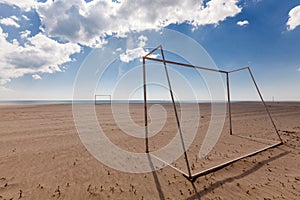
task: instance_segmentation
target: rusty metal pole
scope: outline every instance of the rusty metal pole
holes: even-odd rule
[[[248,66],[248,70],[253,81],[257,91],[263,104],[265,108],[272,123],[277,135],[279,138],[281,143],[283,143],[283,141],[280,135],[274,122],[271,115],[269,110],[265,102],[259,89],[257,84],[251,71],[249,67]]]
[[[229,121],[230,135],[232,135],[232,123],[231,108],[231,104],[230,91],[229,78],[229,74],[227,71],[226,76],[227,90],[228,106],[229,117]]]
[[[172,89],[169,76],[168,71],[166,64],[166,62],[162,62],[164,63],[164,67],[168,84],[169,88],[170,95],[171,97],[174,110],[177,123],[178,130],[180,135],[181,142],[183,150],[184,156],[186,162],[186,166],[188,171],[189,178],[192,178],[192,176],[189,163],[188,158],[186,151],[185,145],[182,132],[180,123],[178,115],[176,106]],[[162,59],[165,60],[164,53],[162,47],[162,45],[160,48],[162,56]]]
[[[147,98],[146,81],[146,68],[145,59],[143,56],[143,80],[144,96],[144,112],[145,128],[145,141],[146,149],[146,153],[149,153],[148,138],[148,121],[147,117],[148,119],[147,106]]]

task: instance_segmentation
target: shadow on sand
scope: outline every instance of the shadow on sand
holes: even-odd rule
[[[268,163],[272,161],[282,157],[290,153],[285,151],[275,156],[260,162],[256,165],[250,169],[247,170],[241,174],[240,174],[236,176],[227,178],[223,180],[218,181],[214,183],[205,189],[200,191],[198,191],[194,183],[192,181],[191,183],[195,193],[196,194],[186,199],[187,200],[193,200],[197,199],[200,200],[205,194],[209,193],[218,188],[224,184],[229,182],[233,182],[235,180],[240,179],[256,171]]]
[[[159,195],[159,199],[162,200],[166,199],[165,198],[163,192],[162,193],[160,182],[159,182],[157,174],[153,164],[151,158],[150,154],[147,154],[148,160],[152,171],[152,175],[154,179],[157,191]]]

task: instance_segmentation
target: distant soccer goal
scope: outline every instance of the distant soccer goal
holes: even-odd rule
[[[111,95],[105,94],[95,94],[94,99],[95,106],[96,104],[111,103]]]

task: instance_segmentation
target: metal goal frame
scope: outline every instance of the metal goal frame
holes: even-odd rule
[[[95,105],[100,103],[97,103],[97,97],[104,96],[102,97],[106,96],[104,97],[109,97],[108,102],[109,103],[111,103],[112,100],[111,95],[107,94],[95,94],[94,97],[94,103]]]
[[[142,57],[143,67],[143,87],[144,109],[144,115],[145,139],[146,153],[149,154],[148,135],[148,120],[147,97],[147,93],[146,70],[146,60],[158,62],[163,63],[165,73],[171,98],[176,120],[177,124],[178,131],[180,135],[181,144],[183,151],[183,155],[185,160],[186,166],[188,173],[182,171],[173,166],[171,167],[183,174],[184,177],[193,182],[199,177],[203,176],[221,169],[235,162],[244,158],[252,156],[268,149],[276,147],[283,144],[283,141],[274,122],[270,112],[264,100],[257,84],[250,68],[250,67],[239,68],[235,70],[229,71],[214,69],[183,63],[173,61],[165,59],[164,52],[162,45],[159,45],[144,56]],[[188,157],[186,152],[187,150],[183,139],[183,135],[179,118],[170,81],[167,64],[185,67],[198,69],[220,73],[226,75],[227,102],[228,109],[229,123],[229,132],[231,136],[233,132],[232,129],[231,102],[230,91],[230,86],[229,82],[230,78],[229,75],[238,71],[247,70],[252,80],[260,99],[263,104],[266,111],[275,131],[280,141],[266,147],[250,153],[231,160],[210,168],[199,172],[192,175]],[[161,55],[162,59],[155,58],[149,56],[158,50],[160,50]]]

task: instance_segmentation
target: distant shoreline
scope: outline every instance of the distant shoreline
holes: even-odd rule
[[[0,100],[0,105],[35,105],[56,104],[63,104],[84,103],[90,103],[94,104],[95,102],[94,100],[79,100],[75,101],[71,100]],[[111,103],[144,103],[144,101],[142,100],[111,100],[113,101],[107,100],[97,100],[96,103],[98,104]],[[211,103],[211,101],[201,100],[203,101],[199,101],[183,100],[185,101],[180,101],[180,103]],[[147,100],[147,103],[170,103],[173,101],[167,100]],[[284,101],[274,101],[276,102],[270,101],[266,101],[264,102],[271,103],[282,103],[286,102],[291,103],[296,102],[294,103],[300,102],[300,101],[290,100],[286,100]],[[254,102],[252,103],[258,102],[262,102],[258,100],[235,100],[230,102],[234,103],[241,102],[241,103],[245,102]],[[227,103],[227,101],[214,101],[214,103]]]

